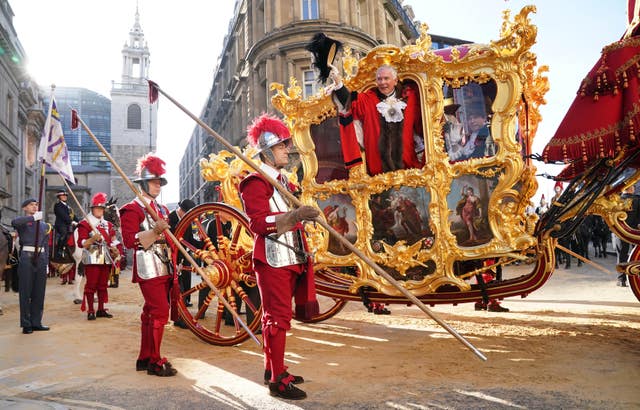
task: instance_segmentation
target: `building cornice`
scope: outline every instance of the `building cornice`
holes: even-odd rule
[[[256,61],[262,59],[264,54],[275,51],[274,44],[278,44],[278,49],[282,51],[286,50],[304,48],[314,35],[319,32],[323,32],[328,36],[338,39],[347,45],[358,43],[362,43],[370,47],[374,47],[378,45],[376,39],[358,28],[346,26],[342,24],[330,22],[326,20],[311,20],[307,21],[299,21],[293,22],[272,31],[251,46],[244,58],[251,64]],[[301,36],[308,38],[303,44],[299,41],[292,42],[292,38],[299,38]]]

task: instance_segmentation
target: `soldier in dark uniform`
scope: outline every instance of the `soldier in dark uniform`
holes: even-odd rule
[[[190,199],[184,199],[179,203],[177,208],[169,214],[168,221],[171,231],[175,232],[178,224],[184,215],[193,208],[195,207],[195,203]],[[191,288],[191,264],[184,256],[180,254],[177,261],[180,271],[178,274],[178,282],[180,286],[180,291],[183,292]],[[195,240],[193,230],[188,227],[183,235],[185,240],[191,244],[201,248],[203,242]],[[185,306],[190,307],[192,306],[191,299],[191,295],[184,297]],[[178,327],[186,328],[186,325],[180,321],[177,321],[173,323]]]
[[[35,331],[48,331],[49,327],[42,325],[42,321],[46,283],[46,272],[49,256],[47,244],[52,229],[51,225],[42,221],[42,211],[38,211],[38,203],[36,199],[31,198],[24,201],[21,205],[26,215],[13,219],[12,225],[18,233],[21,248],[18,267],[19,283],[20,317],[20,323],[24,334],[29,334]]]
[[[56,217],[54,225],[56,233],[54,247],[53,262],[66,263],[73,263],[70,251],[68,247],[69,237],[73,232],[73,230],[79,221],[75,215],[72,208],[67,203],[67,191],[60,191],[56,194],[58,201],[54,206],[54,213]],[[71,270],[60,275],[62,280],[61,284],[72,284],[75,277],[75,267]]]

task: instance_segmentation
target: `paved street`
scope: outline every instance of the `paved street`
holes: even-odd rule
[[[53,329],[24,336],[18,326],[17,294],[0,292],[0,302],[5,312],[0,318],[0,409],[155,409],[212,408],[216,409],[351,408],[365,409],[572,408],[638,408],[637,380],[640,376],[640,350],[637,337],[640,326],[640,304],[628,288],[615,287],[615,276],[585,266],[568,270],[559,269],[547,284],[526,299],[514,298],[503,301],[512,311],[507,313],[475,312],[472,305],[436,306],[433,311],[473,342],[489,359],[483,363],[416,308],[394,305],[390,316],[368,315],[359,303],[351,303],[337,317],[315,325],[294,324],[289,340],[287,360],[290,367],[306,377],[307,401],[287,402],[271,398],[262,384],[260,348],[250,341],[234,347],[213,347],[202,342],[188,331],[168,325],[162,350],[180,372],[175,378],[158,378],[133,370],[139,343],[138,324],[142,297],[126,276],[120,288],[110,290],[110,310],[116,317],[89,322],[73,301],[71,285],[62,286],[54,277],[48,283],[44,322]],[[603,264],[611,271],[614,259],[610,257]]]

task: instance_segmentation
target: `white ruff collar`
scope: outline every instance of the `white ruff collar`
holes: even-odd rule
[[[402,121],[404,117],[403,112],[407,105],[405,102],[395,97],[395,92],[384,100],[380,102],[376,105],[377,110],[384,118],[388,122],[392,122],[394,123]]]

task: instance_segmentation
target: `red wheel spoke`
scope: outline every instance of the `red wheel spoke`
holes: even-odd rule
[[[181,292],[181,297],[183,297],[191,295],[199,291],[207,286],[206,282],[201,282],[200,284],[196,285],[196,286],[186,290],[183,292]]]
[[[252,313],[257,314],[258,310],[254,305],[245,291],[236,281],[232,281],[232,285],[235,291],[240,297],[247,307],[251,309]],[[235,304],[235,299],[234,302]]]
[[[217,255],[217,250],[205,230],[199,218],[198,218],[194,221],[198,228],[198,229],[208,251],[214,254],[215,255]]]
[[[233,255],[237,254],[238,250],[239,242],[242,232],[246,230],[244,228],[242,225],[238,224],[235,228],[232,234],[231,238],[230,251]]]

